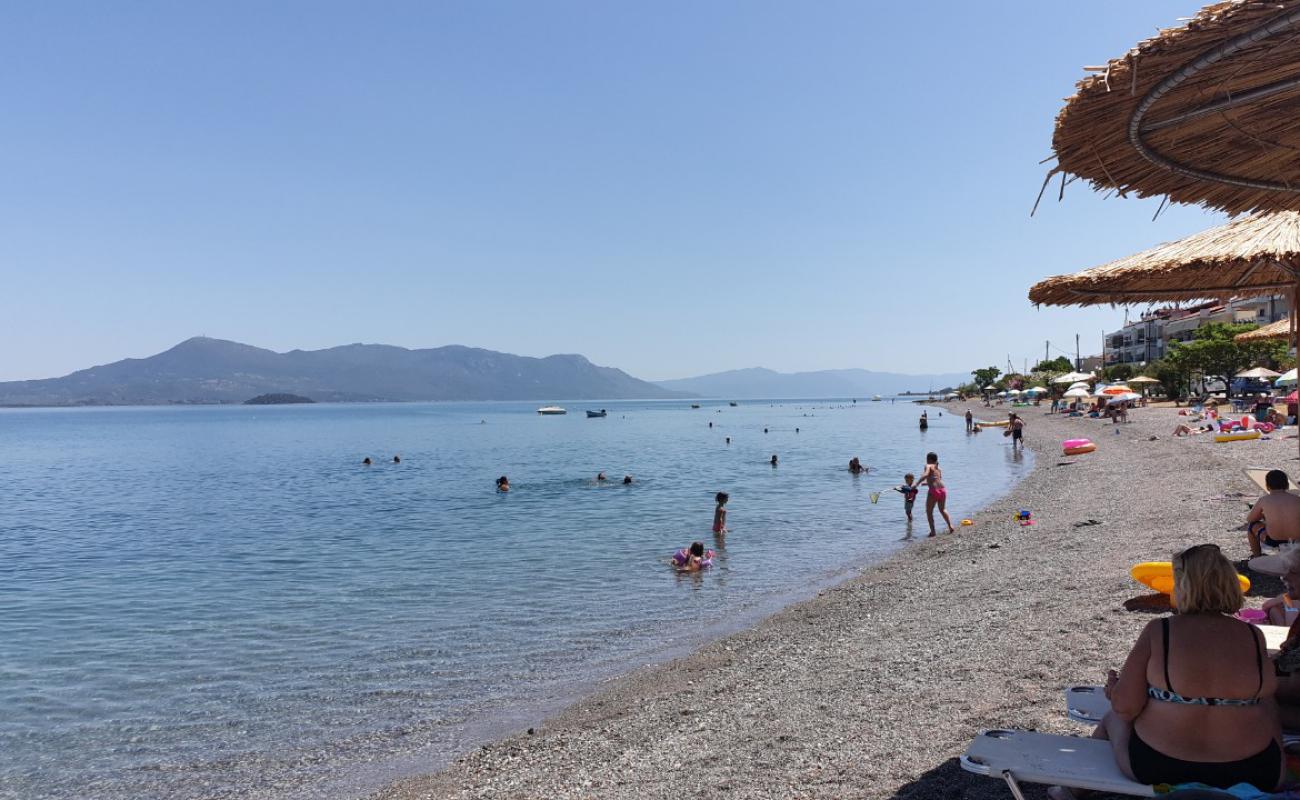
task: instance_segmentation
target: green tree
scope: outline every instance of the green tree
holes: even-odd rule
[[[1041,361],[1033,368],[1032,372],[1055,373],[1066,373],[1074,371],[1074,364],[1070,359],[1064,356],[1059,356],[1054,359]]]
[[[1210,323],[1197,329],[1193,341],[1172,346],[1170,353],[1178,352],[1192,371],[1200,372],[1207,380],[1223,381],[1228,387],[1234,375],[1257,364],[1280,366],[1286,363],[1288,346],[1278,339],[1247,343],[1239,343],[1234,340],[1235,336],[1259,327],[1253,324],[1233,325],[1221,323]]]
[[[1165,357],[1150,364],[1147,371],[1149,375],[1159,381],[1165,395],[1176,400],[1187,396],[1192,372],[1191,367],[1180,343],[1172,343]]]
[[[975,382],[981,389],[993,383],[1001,373],[1000,369],[993,366],[974,370],[971,373],[975,380]]]
[[[1108,367],[1103,370],[1103,374],[1106,379],[1112,381],[1123,381],[1133,376],[1134,372],[1133,368],[1130,364],[1122,363]]]

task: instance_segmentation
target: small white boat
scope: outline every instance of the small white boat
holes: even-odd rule
[[[878,402],[882,401],[882,397],[879,395],[875,395],[871,398],[872,402]]]
[[[541,415],[563,415],[567,413],[565,409],[557,406],[545,406],[538,409],[537,413]]]

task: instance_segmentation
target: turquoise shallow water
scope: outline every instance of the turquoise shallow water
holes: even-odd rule
[[[616,402],[569,404],[567,417],[538,417],[535,404],[437,404],[34,410],[0,410],[0,758],[0,798],[284,796],[348,796],[404,771],[429,768],[597,680],[753,618],[907,545],[900,496],[888,491],[873,505],[868,495],[894,485],[932,449],[941,454],[955,520],[997,496],[1030,468],[995,431],[967,437],[961,420],[930,411],[931,428],[920,433],[911,404],[805,400],[767,403]],[[729,535],[713,570],[679,577],[663,563],[672,551],[696,538],[717,547],[709,530],[716,490],[731,492]],[[632,486],[595,484],[598,471],[637,479]],[[854,454],[873,468],[868,476],[852,477],[844,467]],[[501,473],[512,479],[508,496],[492,490]],[[588,407],[608,408],[607,419],[585,419]]]

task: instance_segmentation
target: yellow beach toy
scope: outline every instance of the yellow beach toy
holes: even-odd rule
[[[1132,567],[1131,576],[1136,580],[1157,592],[1169,595],[1172,601],[1174,586],[1174,580],[1172,562],[1143,562]],[[1251,584],[1248,578],[1239,574],[1238,577],[1243,593],[1249,591]]]
[[[1252,440],[1261,438],[1261,431],[1255,430],[1232,433],[1219,434],[1214,437],[1215,442],[1222,443],[1227,442]]]

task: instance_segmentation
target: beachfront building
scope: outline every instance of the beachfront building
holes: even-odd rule
[[[1104,335],[1104,361],[1107,366],[1118,364],[1133,364],[1142,365],[1162,358],[1171,342],[1183,342],[1192,340],[1198,327],[1210,323],[1240,324],[1249,323],[1264,325],[1285,318],[1289,312],[1286,298],[1279,296],[1266,296],[1223,302],[1211,302],[1192,306],[1162,308],[1149,311],[1136,320],[1129,321],[1119,330]]]

